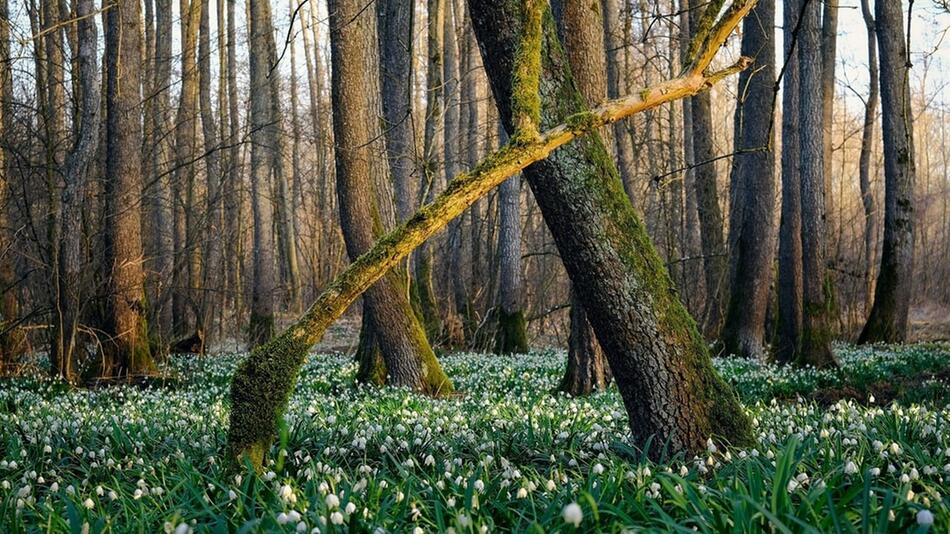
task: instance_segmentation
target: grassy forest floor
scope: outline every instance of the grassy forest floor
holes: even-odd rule
[[[0,530],[84,532],[381,532],[483,532],[501,530],[549,532],[657,530],[823,532],[918,532],[950,529],[950,507],[944,498],[950,487],[950,344],[922,344],[896,348],[836,347],[844,366],[838,371],[792,370],[754,362],[719,360],[716,365],[734,385],[755,421],[758,446],[744,450],[711,450],[701,457],[650,462],[626,443],[627,421],[617,390],[577,400],[552,392],[564,367],[564,353],[547,352],[509,358],[470,353],[445,356],[442,361],[461,394],[449,400],[429,400],[402,390],[353,387],[355,364],[344,355],[313,355],[303,371],[274,460],[264,476],[225,476],[219,460],[226,433],[228,379],[242,355],[172,358],[169,365],[174,381],[144,389],[121,387],[73,391],[50,381],[26,377],[0,383]]]

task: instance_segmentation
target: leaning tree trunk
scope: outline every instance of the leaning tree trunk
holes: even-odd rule
[[[868,0],[862,0],[861,7],[867,31],[868,71],[869,85],[868,96],[865,103],[865,110],[859,166],[859,180],[865,223],[864,233],[865,289],[865,314],[869,313],[872,306],[874,289],[874,244],[877,233],[877,218],[874,203],[874,196],[871,186],[871,156],[874,139],[874,126],[879,100],[879,75],[876,40],[876,25]]]
[[[536,136],[520,135],[467,172],[456,176],[443,194],[421,209],[403,224],[379,239],[368,252],[358,258],[326,288],[300,319],[271,342],[254,350],[239,366],[232,380],[230,393],[231,409],[227,451],[231,459],[239,462],[246,461],[259,470],[263,467],[263,460],[273,441],[300,369],[311,346],[320,340],[328,327],[365,291],[405,259],[418,245],[439,231],[507,178],[548,157],[555,150],[604,126],[645,110],[696,94],[748,65],[748,59],[741,59],[733,66],[714,72],[706,71],[722,44],[750,8],[754,0],[739,0],[697,43],[694,63],[678,77],[602,105],[592,111],[570,115],[568,122],[559,124]],[[717,423],[730,423],[719,427],[716,435],[732,434],[735,442],[748,442],[747,418],[739,412],[733,395],[709,367],[708,354],[702,351],[702,341],[683,309],[669,304],[675,300],[667,277],[646,277],[653,287],[666,285],[666,290],[655,293],[667,314],[662,319],[663,325],[674,323],[688,330],[666,338],[655,336],[649,339],[654,345],[696,345],[700,349],[684,351],[675,360],[688,371],[677,377],[706,381],[710,388],[687,390],[703,398],[721,401],[721,406],[703,402],[686,412],[694,416],[714,411],[723,417],[710,417]],[[635,240],[626,250],[626,258],[637,254],[635,248],[644,250],[641,264],[662,274],[662,265],[649,243],[628,202],[617,202],[624,195],[615,178],[607,192],[634,234],[619,233],[619,238]],[[641,377],[651,391],[682,387],[666,373],[655,374],[657,367],[651,365],[650,372]],[[539,77],[537,73],[522,80],[523,94],[538,95]],[[574,101],[580,106],[580,97],[572,91]],[[595,190],[604,195],[603,183]],[[529,48],[540,52],[540,44]],[[509,42],[509,59],[514,44]],[[684,424],[688,424],[696,418],[690,416]]]
[[[377,202],[377,189],[388,177],[384,139],[378,119],[379,113],[378,79],[376,15],[371,11],[364,11],[359,0],[331,1],[331,40],[333,123],[336,142],[337,189],[342,227],[348,254],[353,261],[370,248],[383,231],[383,221]],[[404,279],[397,273],[390,273],[368,291],[364,299],[364,313],[369,314],[373,333],[381,351],[386,368],[387,383],[432,395],[444,395],[452,392],[452,384],[442,370],[410,305]]]
[[[592,106],[608,97],[608,69],[605,59],[607,55],[604,49],[603,16],[597,3],[589,4],[582,0],[560,0],[552,3],[552,8],[557,15],[559,35],[564,44],[565,52],[578,89],[582,95],[587,106]],[[565,375],[560,384],[560,389],[575,396],[585,395],[595,391],[604,391],[610,383],[609,367],[589,321],[581,300],[571,288],[571,305],[568,359]],[[600,132],[608,146],[612,139],[612,129],[605,129]],[[625,139],[626,131],[620,133],[621,139]]]
[[[93,0],[80,0],[77,4],[78,33],[77,38],[79,70],[81,95],[79,135],[66,160],[65,185],[62,202],[62,240],[59,250],[60,283],[59,304],[62,322],[58,326],[60,343],[56,373],[70,383],[75,379],[75,355],[83,292],[82,216],[86,197],[86,182],[98,147],[100,128],[100,85],[97,46],[98,32],[94,17],[95,7]]]
[[[729,234],[730,264],[729,302],[720,338],[723,353],[749,358],[758,358],[763,356],[765,321],[772,270],[772,235],[774,204],[774,175],[775,157],[773,147],[772,119],[774,108],[773,88],[775,76],[775,49],[773,25],[761,22],[774,20],[774,0],[759,0],[751,15],[744,20],[741,54],[757,59],[752,68],[740,73],[737,107],[735,117],[735,149],[738,153],[733,159]]]
[[[723,220],[718,198],[718,174],[713,160],[716,156],[713,140],[711,98],[710,92],[704,92],[692,98],[690,116],[692,128],[693,166],[693,181],[697,206],[706,295],[701,325],[703,333],[710,339],[717,337],[722,319],[722,301],[726,283],[727,265],[723,235]],[[698,10],[689,14],[690,35],[693,39],[701,29],[702,20]]]
[[[269,0],[250,0],[250,17],[249,40],[251,97],[249,126],[251,142],[251,198],[253,221],[253,232],[252,255],[253,259],[252,290],[248,342],[253,347],[268,341],[274,335],[274,294],[276,282],[273,229],[273,205],[270,198],[277,164],[275,160],[276,152],[273,147],[278,133],[278,125],[273,116],[270,74],[274,57],[269,52],[275,48]]]
[[[752,441],[749,422],[730,386],[714,371],[706,344],[679,299],[663,263],[647,235],[644,224],[626,196],[615,167],[599,136],[594,134],[565,147],[527,168],[524,174],[558,246],[564,264],[604,350],[626,406],[635,442],[644,446],[651,438],[675,451],[693,453],[704,450],[711,435],[744,444]],[[517,143],[524,141],[532,121],[546,129],[587,108],[583,98],[575,87],[546,3],[527,11],[521,1],[470,0],[471,13],[484,62],[503,121]],[[533,54],[540,54],[540,103],[522,85]],[[708,28],[719,6],[713,3],[699,27]]]
[[[142,143],[140,73],[140,6],[138,2],[122,2],[106,13],[105,49],[106,99],[104,198],[106,212],[103,266],[108,292],[106,322],[103,329],[111,337],[103,349],[100,372],[105,377],[137,377],[152,374],[156,371],[149,344],[144,285],[144,273],[142,267],[141,215],[139,205],[142,188],[141,149]]]
[[[802,104],[799,108],[799,144],[801,167],[801,228],[803,297],[802,308],[802,331],[798,363],[822,367],[837,366],[831,347],[831,339],[825,285],[825,253],[827,248],[825,225],[823,163],[824,154],[822,110],[820,106]],[[798,53],[801,95],[808,95],[820,103],[823,89],[821,81],[820,4],[814,1],[803,0],[798,39]]]
[[[915,171],[912,116],[909,85],[909,57],[903,31],[903,16],[900,3],[888,2],[876,2],[877,35],[880,53],[880,86],[882,110],[882,127],[884,143],[885,193],[884,236],[880,269],[871,313],[859,338],[859,342],[903,342],[907,339],[908,315],[913,286],[914,240],[914,193]]]

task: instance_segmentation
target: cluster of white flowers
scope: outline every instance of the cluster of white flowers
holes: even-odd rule
[[[599,514],[584,515],[588,495],[621,510],[628,499],[663,503],[697,493],[705,499],[736,499],[731,479],[753,469],[771,486],[778,466],[791,453],[795,458],[780,485],[796,500],[836,485],[864,486],[865,477],[874,477],[875,492],[888,491],[899,496],[890,511],[901,524],[939,524],[950,516],[944,498],[950,487],[950,408],[937,405],[839,402],[827,407],[799,400],[779,400],[755,393],[838,380],[832,371],[797,371],[756,363],[717,360],[716,364],[747,396],[758,443],[745,449],[728,449],[710,439],[701,455],[661,464],[634,460],[623,402],[615,390],[581,399],[552,393],[563,367],[563,353],[536,354],[511,357],[459,354],[442,360],[463,396],[438,400],[421,397],[404,389],[351,386],[356,366],[348,356],[315,356],[308,360],[286,415],[287,436],[273,451],[258,480],[226,473],[216,459],[224,444],[227,414],[228,379],[240,357],[176,358],[171,363],[182,378],[176,388],[79,390],[63,392],[47,382],[29,379],[0,389],[0,406],[30,407],[0,412],[0,507],[0,517],[16,517],[25,524],[46,524],[51,516],[68,517],[67,502],[92,525],[100,518],[139,522],[145,531],[189,532],[224,520],[236,530],[256,516],[263,518],[264,527],[305,533],[350,528],[397,532],[451,530],[458,532],[487,531],[527,516],[531,510],[560,509],[562,522],[574,526],[593,524]],[[872,372],[857,356],[866,355],[884,373],[903,362],[886,351],[846,353],[845,363]],[[127,510],[145,510],[141,517],[126,517]],[[619,520],[601,512],[601,521]]]

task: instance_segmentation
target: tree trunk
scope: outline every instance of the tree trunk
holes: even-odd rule
[[[697,207],[706,296],[701,324],[702,330],[707,339],[715,338],[718,334],[722,319],[722,301],[726,283],[727,265],[723,235],[723,222],[718,197],[718,175],[715,163],[711,161],[716,157],[713,141],[711,98],[710,92],[703,92],[691,99],[692,142],[694,161],[693,177]],[[701,19],[699,10],[689,15],[690,36],[694,38],[701,27]]]
[[[872,306],[874,289],[874,243],[877,232],[877,222],[873,192],[871,188],[871,157],[874,139],[874,126],[879,100],[879,78],[876,39],[876,25],[868,0],[861,0],[862,13],[867,30],[868,70],[869,86],[865,109],[861,149],[859,160],[859,180],[864,217],[865,307],[865,314],[868,314]]]
[[[823,163],[824,155],[822,110],[820,106],[800,105],[799,110],[799,130],[801,170],[801,228],[803,297],[802,308],[802,331],[798,363],[812,365],[816,367],[828,367],[837,365],[831,350],[831,340],[825,282],[825,255],[827,246],[825,227]],[[818,2],[804,0],[798,38],[798,53],[801,95],[809,95],[820,103],[823,92],[821,76],[820,7]]]
[[[87,178],[98,149],[100,126],[100,85],[97,46],[97,29],[95,16],[95,4],[93,0],[80,0],[77,4],[77,23],[78,27],[76,59],[79,63],[78,72],[82,98],[80,109],[78,138],[66,160],[65,184],[62,202],[62,213],[63,228],[60,249],[60,298],[59,305],[61,323],[57,326],[61,342],[54,372],[68,382],[74,382],[78,328],[83,302],[83,271],[85,256],[83,252],[82,216],[85,203]]]
[[[139,204],[142,188],[141,147],[142,143],[140,73],[140,6],[138,2],[122,2],[106,13],[105,50],[106,93],[106,119],[104,185],[106,224],[103,257],[103,267],[108,291],[106,323],[103,329],[111,338],[103,348],[100,376],[131,378],[154,374],[156,370],[149,345],[142,263],[141,218]]]
[[[831,254],[838,250],[837,236],[839,236],[837,215],[833,187],[833,132],[836,58],[838,19],[838,0],[823,0],[821,32],[821,72],[822,98],[821,102],[823,131],[823,189],[825,200],[827,249]],[[830,285],[829,277],[829,289],[834,290]],[[837,257],[830,260],[836,261]]]
[[[241,214],[243,205],[243,196],[241,192],[244,188],[241,170],[240,116],[238,102],[235,21],[235,0],[227,0],[227,68],[226,72],[228,113],[229,117],[229,149],[227,181],[228,185],[224,192],[224,208],[228,265],[226,274],[227,280],[227,288],[232,297],[231,301],[237,323],[241,326],[241,317],[244,287],[242,280]]]
[[[608,95],[608,69],[605,61],[606,55],[604,48],[603,19],[599,4],[589,4],[582,0],[559,0],[552,3],[552,9],[558,22],[559,35],[564,45],[564,52],[578,90],[582,94],[586,106],[590,107],[604,100]],[[603,353],[588,319],[581,300],[572,287],[570,291],[571,297],[570,332],[567,369],[559,388],[575,396],[590,394],[592,390],[603,391],[609,383],[609,369]],[[605,129],[600,132],[609,146],[612,131]]]
[[[678,298],[662,262],[647,235],[643,223],[625,195],[618,173],[596,133],[565,147],[527,168],[524,174],[530,184],[573,283],[604,350],[626,406],[635,442],[644,447],[650,438],[676,452],[696,453],[705,450],[707,439],[714,436],[737,443],[751,442],[750,424],[732,390],[713,370],[707,347]],[[492,2],[485,0],[470,0],[471,12],[484,63],[504,122],[510,133],[517,122],[523,122],[521,107],[529,107],[531,101],[524,88],[513,88],[519,56],[535,52],[518,51],[521,46],[541,46],[540,127],[549,127],[586,108],[582,95],[576,90],[559,43],[549,9],[542,7],[540,44],[520,45],[531,24],[520,1]]]
[[[906,341],[908,332],[908,312],[912,295],[914,254],[914,221],[915,201],[914,196],[915,170],[911,100],[909,85],[910,59],[904,37],[903,15],[900,3],[876,2],[877,35],[880,54],[880,86],[882,110],[882,127],[884,143],[885,195],[884,234],[881,263],[871,312],[858,341],[862,343],[879,342],[897,343]]]
[[[388,177],[388,167],[385,156],[385,145],[380,123],[376,119],[379,115],[379,76],[376,17],[372,11],[364,11],[359,0],[335,0],[330,3],[333,119],[336,143],[337,187],[341,223],[348,254],[353,261],[371,248],[376,238],[384,232],[383,220],[379,210],[377,189]],[[404,279],[397,273],[390,273],[368,290],[364,299],[364,313],[368,314],[373,333],[381,350],[386,368],[387,383],[432,395],[444,395],[452,392],[452,384],[442,370],[409,303]]]
[[[269,0],[250,0],[250,52],[251,108],[249,129],[251,138],[251,198],[253,217],[253,268],[251,314],[249,326],[249,344],[253,347],[268,341],[274,335],[274,295],[276,280],[273,231],[273,205],[270,198],[276,173],[276,151],[273,146],[279,133],[273,107],[271,71],[275,57],[272,53],[275,49]]]
[[[774,172],[775,162],[772,129],[774,105],[773,87],[775,76],[774,7],[774,0],[759,0],[751,15],[743,21],[741,55],[757,58],[752,68],[740,73],[735,122],[735,150],[740,153],[733,158],[730,196],[731,200],[729,234],[730,264],[729,302],[724,325],[720,337],[723,353],[749,358],[758,358],[764,355],[764,328],[772,270],[772,236],[774,205]]]
[[[199,100],[205,156],[204,154],[206,181],[206,222],[203,229],[208,237],[202,240],[203,260],[203,280],[200,294],[197,300],[196,323],[196,334],[204,340],[210,331],[214,300],[215,280],[219,273],[220,255],[219,237],[222,231],[223,217],[220,198],[222,177],[217,132],[218,126],[214,118],[211,100],[211,60],[209,0],[202,0],[200,15],[198,52]],[[203,345],[200,352],[206,349]]]
[[[685,284],[677,289],[683,292],[681,296],[692,316],[699,317],[702,313],[702,306],[706,299],[706,290],[702,272],[702,243],[700,235],[695,166],[696,162],[693,139],[692,106],[690,100],[681,102],[683,118],[683,146],[685,169],[683,174],[684,202],[685,213],[683,219],[683,242],[681,247]],[[688,0],[680,0],[679,10],[680,40],[681,57],[685,63],[690,41],[690,13]],[[698,10],[695,16],[700,16]]]
[[[619,25],[621,7],[618,0],[603,0],[601,18],[604,26],[603,30],[606,52],[607,88],[609,98],[617,98],[626,91],[626,80],[622,69],[624,41],[623,28]],[[613,125],[613,140],[615,144],[615,153],[621,177],[626,191],[631,200],[634,200],[636,169],[635,157],[628,127],[625,122],[618,122]]]
[[[381,0],[377,5],[378,12],[380,60],[384,121],[388,156],[395,193],[396,215],[398,223],[406,220],[412,213],[416,205],[412,179],[415,154],[414,155],[411,109],[412,57],[412,23],[413,5],[410,0]]]
[[[593,111],[571,115],[569,122],[556,125],[534,139],[520,137],[489,156],[467,173],[456,176],[443,194],[395,229],[379,239],[368,252],[357,259],[327,287],[299,320],[274,340],[256,349],[238,367],[231,384],[231,410],[227,449],[232,460],[249,462],[254,468],[261,469],[286,407],[298,373],[311,346],[320,340],[328,327],[365,291],[405,259],[418,245],[439,231],[508,177],[547,157],[555,150],[603,126],[653,107],[693,95],[747,66],[748,60],[741,60],[731,67],[715,72],[706,72],[718,49],[749,9],[751,2],[743,1],[734,5],[698,48],[695,63],[679,77],[605,104]],[[713,378],[708,389],[692,389],[693,394],[711,394],[723,402],[718,409],[729,413],[734,407],[734,398],[721,391],[724,384]],[[686,352],[682,364],[694,371],[708,369],[708,353],[704,362],[703,353]],[[738,428],[739,442],[746,442],[745,417],[737,414],[726,418],[732,425],[716,427],[722,432]],[[652,250],[642,231],[642,225],[626,224],[640,229],[635,234],[650,258]],[[687,329],[691,323],[681,308],[675,315],[666,315],[664,321],[684,319]],[[625,198],[616,176],[610,195],[613,199]],[[687,341],[702,346],[702,341],[693,327]],[[631,215],[628,200],[617,205],[629,221]],[[710,379],[716,376],[702,373],[687,373],[687,377]],[[654,251],[649,264],[663,272]],[[670,293],[657,293],[664,305],[671,299]],[[652,343],[663,344],[665,338],[653,336]],[[704,414],[711,409],[708,403],[699,407]],[[581,104],[580,96],[572,92],[574,102]],[[514,47],[509,41],[508,58]],[[529,94],[537,94],[536,85]],[[677,388],[677,381],[667,383]],[[503,13],[497,20],[506,20]]]
[[[521,269],[522,243],[521,234],[520,185],[519,176],[503,182],[499,189],[499,209],[500,227],[498,239],[499,279],[499,306],[494,350],[496,354],[526,353],[528,349],[526,322],[523,307],[523,283]]]
[[[802,297],[801,174],[799,109],[801,105],[801,95],[798,50],[798,30],[800,14],[799,1],[787,1],[783,3],[784,17],[784,65],[781,162],[782,196],[779,236],[778,269],[778,325],[774,353],[778,362],[789,363],[795,362],[799,354],[802,329]]]

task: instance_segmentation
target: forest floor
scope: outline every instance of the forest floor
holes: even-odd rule
[[[279,441],[264,475],[225,476],[219,459],[226,433],[228,380],[242,354],[207,357],[172,357],[168,369],[177,378],[160,387],[77,390],[43,379],[26,377],[0,382],[0,531],[107,532],[443,532],[531,531],[536,532],[675,530],[714,532],[901,532],[948,531],[950,522],[950,406],[950,344],[921,344],[902,347],[836,347],[844,367],[839,371],[795,370],[749,361],[717,360],[716,366],[733,383],[754,420],[757,445],[747,449],[710,449],[704,456],[651,462],[627,443],[628,422],[616,389],[579,400],[551,392],[563,372],[564,352],[545,352],[509,357],[457,353],[441,359],[461,394],[448,400],[430,400],[399,389],[354,387],[355,364],[344,355],[312,355],[303,371]]]

